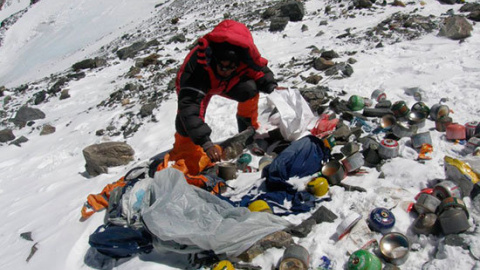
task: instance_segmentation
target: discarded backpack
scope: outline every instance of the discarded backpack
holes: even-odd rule
[[[105,255],[114,258],[123,258],[142,253],[149,253],[153,248],[151,235],[144,230],[143,229],[137,230],[127,227],[111,225],[101,225],[89,238],[89,243],[92,248]]]

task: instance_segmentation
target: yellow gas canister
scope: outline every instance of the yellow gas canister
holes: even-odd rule
[[[212,270],[235,270],[234,266],[233,265],[230,261],[226,260],[223,260],[217,263],[213,266]]]
[[[329,190],[329,187],[327,179],[323,177],[318,177],[312,180],[307,183],[307,191],[316,196],[319,197],[323,196],[327,194]]]
[[[266,201],[262,200],[254,200],[248,207],[248,209],[252,212],[267,212],[272,213],[272,211],[270,207]]]

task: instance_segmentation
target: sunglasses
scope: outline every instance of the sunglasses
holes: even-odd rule
[[[217,65],[220,70],[223,71],[231,71],[236,69],[237,67],[238,66],[233,63],[229,65],[223,65],[220,63]]]

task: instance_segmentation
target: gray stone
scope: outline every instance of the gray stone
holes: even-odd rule
[[[45,118],[45,114],[40,110],[35,108],[33,108],[26,106],[22,106],[17,112],[15,118],[14,116],[13,121],[17,126],[21,126],[21,127],[25,126],[27,122],[40,119],[44,119]]]
[[[273,17],[271,20],[269,30],[271,32],[283,31],[286,27],[289,21],[289,18],[287,17]]]
[[[313,75],[311,75],[305,79],[305,83],[306,81],[307,83],[316,85],[317,84],[323,79],[322,76],[315,74]]]
[[[142,117],[146,117],[152,115],[153,111],[156,107],[156,104],[154,103],[150,103],[142,106],[140,110],[140,116]]]
[[[455,15],[445,19],[443,25],[440,30],[438,34],[440,36],[444,36],[451,39],[456,40],[463,39],[471,36],[471,32],[473,29],[472,25],[462,16]]]
[[[278,231],[267,236],[258,241],[247,250],[241,254],[238,258],[242,260],[247,262],[251,262],[257,256],[264,253],[267,249],[275,247],[276,248],[285,248],[288,246],[293,244],[294,242],[291,235],[284,231]]]
[[[288,17],[290,21],[301,21],[303,18],[305,13],[303,4],[299,1],[290,0],[280,6],[281,17]]]
[[[316,70],[323,71],[328,69],[336,65],[335,64],[333,61],[325,59],[326,58],[321,57],[314,59],[314,64],[313,66]]]
[[[76,63],[73,65],[72,66],[73,70],[78,71],[78,70],[87,69],[91,69],[104,66],[106,65],[106,60],[102,58],[98,57],[91,59],[86,59]]]
[[[47,92],[43,90],[41,91],[40,91],[34,94],[34,104],[37,105],[43,102],[44,101],[45,101],[47,93]]]
[[[327,208],[325,206],[321,206],[318,210],[315,211],[309,219],[313,219],[316,223],[317,224],[321,224],[319,223],[326,222],[331,223],[339,217]]]
[[[54,133],[56,130],[57,129],[53,126],[47,124],[45,125],[44,125],[40,133],[40,135],[46,135]]]
[[[321,57],[328,60],[333,60],[331,59],[337,58],[339,57],[338,53],[334,52],[336,51],[330,50],[328,51],[326,51],[322,52]]]
[[[72,97],[69,95],[69,91],[68,89],[64,89],[63,91],[62,89],[59,99],[62,100]]]
[[[125,165],[134,160],[134,151],[128,144],[120,142],[108,142],[104,143],[91,145],[83,149],[83,154],[86,161],[86,165],[85,165],[87,172],[90,176],[96,176],[100,174],[108,172],[108,167],[112,167],[116,166]]]
[[[471,12],[468,16],[468,19],[478,22],[480,22],[480,10],[478,10],[476,11]]]
[[[3,129],[5,130],[0,130],[0,142],[2,143],[10,141],[15,139],[15,135],[14,135],[12,130],[10,129]]]
[[[12,144],[20,147],[21,145],[22,144],[28,141],[28,138],[27,138],[23,136],[20,137],[10,143]]]
[[[293,236],[303,238],[307,236],[312,230],[315,225],[317,224],[315,220],[313,219],[308,219],[306,220],[305,220],[300,224],[292,228],[287,229],[286,232],[292,235]]]
[[[117,56],[122,60],[135,57],[135,56],[138,52],[146,49],[152,46],[156,46],[160,43],[156,40],[151,40],[153,41],[145,42],[147,41],[142,41],[136,42],[129,46],[118,50],[117,52]]]

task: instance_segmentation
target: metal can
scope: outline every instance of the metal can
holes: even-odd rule
[[[396,118],[406,117],[410,112],[410,110],[405,101],[396,101],[392,106],[392,110]]]
[[[263,171],[263,170],[265,167],[273,162],[273,157],[266,155],[262,157],[259,161],[259,171]]]
[[[463,232],[469,229],[470,227],[467,214],[463,209],[455,208],[450,208],[443,211],[438,217],[440,226],[442,230],[443,234],[447,235],[450,234],[455,234]]]
[[[379,102],[380,102],[386,99],[387,98],[386,94],[383,90],[379,89],[377,89],[373,91],[371,95],[371,99],[376,101]]]
[[[423,102],[418,102],[414,104],[411,109],[411,112],[415,114],[419,117],[423,118],[427,118],[429,116],[430,112],[430,108]]]
[[[350,232],[351,229],[360,221],[362,217],[361,215],[357,213],[353,213],[345,218],[337,227],[336,230],[337,235],[339,240],[341,239]]]
[[[438,218],[436,214],[432,213],[423,213],[425,214],[420,214],[415,220],[412,225],[412,231],[416,234],[424,234],[426,235],[437,232],[436,228],[437,220]]]
[[[480,122],[476,121],[472,121],[465,124],[466,132],[466,138],[469,139],[479,133],[480,133]]]
[[[217,176],[225,180],[231,180],[236,178],[237,176],[237,168],[235,163],[229,162],[222,162],[218,164],[217,165]]]
[[[440,214],[450,208],[455,208],[462,209],[466,214],[468,218],[468,211],[466,206],[462,199],[455,197],[447,197],[441,201],[441,204],[439,205],[438,212]]]
[[[400,265],[404,263],[407,259],[409,254],[410,247],[410,243],[407,237],[400,233],[396,232],[392,232],[384,235],[381,239],[379,243],[380,252],[386,261],[395,265]]]
[[[380,232],[383,234],[390,232],[395,224],[395,217],[391,211],[385,208],[380,207],[372,210],[369,217],[368,222],[369,227],[373,230],[376,231]]]
[[[346,173],[344,168],[340,162],[335,160],[332,160],[328,162],[322,167],[322,174],[328,181],[329,185],[334,185],[338,184],[346,177]]]
[[[370,252],[369,251],[360,249],[360,250],[355,251],[349,258],[348,262],[347,267],[348,270],[381,270],[382,268],[382,264],[379,258]]]
[[[430,145],[432,144],[432,140],[430,134],[430,132],[426,131],[428,132],[418,133],[416,134],[411,136],[411,141],[413,148],[417,149],[421,148],[424,143],[430,144]]]
[[[327,194],[329,190],[328,180],[326,178],[322,177],[317,177],[307,183],[307,191],[316,196],[319,197],[323,196]]]
[[[441,182],[434,186],[434,190],[432,195],[436,197],[441,200],[443,200],[449,197],[455,197],[460,198],[461,196],[461,190],[454,182],[446,180]]]
[[[420,214],[427,213],[435,213],[437,209],[441,202],[439,199],[432,195],[426,193],[422,193],[418,196],[417,201],[414,205],[414,209]]]
[[[446,136],[447,140],[465,140],[466,138],[465,126],[456,123],[452,123],[446,127]]]
[[[396,157],[399,155],[399,145],[397,141],[390,139],[383,139],[380,144],[380,146],[378,150],[380,157],[384,159],[388,159]]]
[[[414,134],[415,134],[418,129],[418,126],[412,125],[410,125],[406,123],[396,123],[392,128],[392,132],[396,137],[401,138],[406,137],[410,137]]]
[[[448,126],[448,125],[452,124],[453,119],[451,117],[447,116],[442,116],[444,117],[441,117],[436,120],[435,121],[435,127],[437,131],[441,132],[445,132]]]
[[[430,117],[435,121],[443,117],[447,117],[449,114],[449,107],[446,105],[438,103],[433,105],[430,110]]]
[[[280,262],[279,270],[307,270],[309,266],[310,262],[310,255],[308,251],[304,247],[300,245],[292,245],[288,246],[284,252],[281,263]]]
[[[357,170],[361,168],[364,164],[364,159],[362,153],[358,152],[355,153],[342,159],[341,161],[344,167],[347,172],[352,172]]]
[[[468,140],[467,145],[467,147],[472,150],[475,150],[476,148],[480,147],[480,138],[478,137],[472,137]]]

